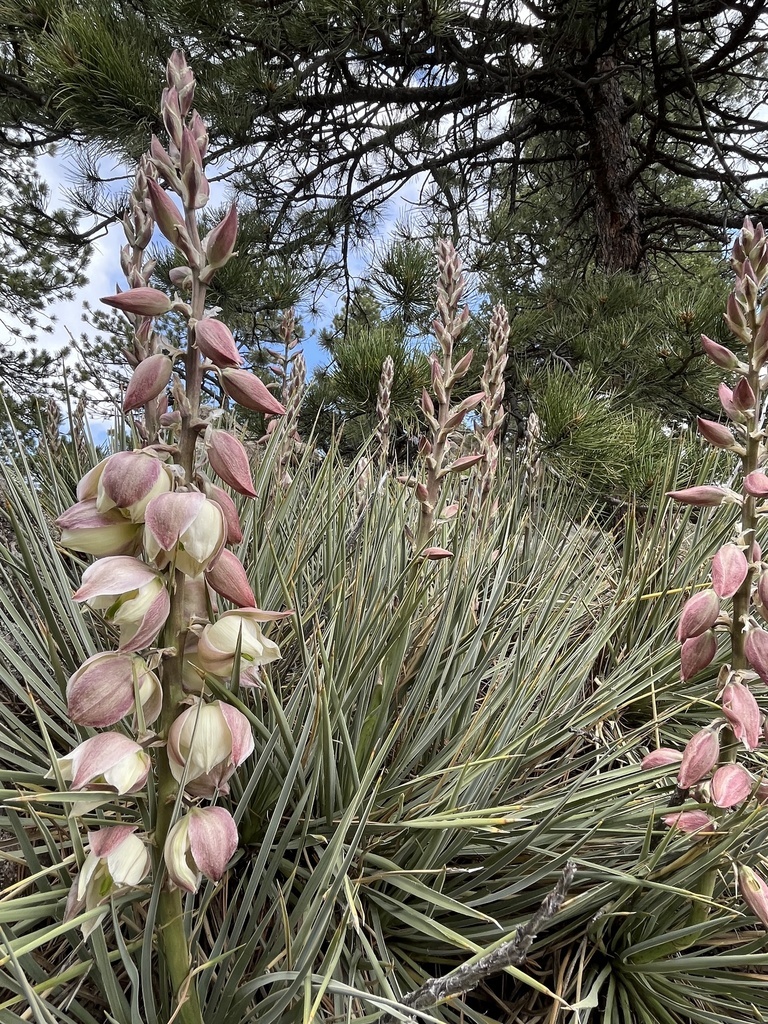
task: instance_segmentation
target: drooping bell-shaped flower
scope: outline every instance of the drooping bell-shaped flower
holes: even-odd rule
[[[218,791],[228,793],[227,782],[237,768],[254,750],[254,740],[250,724],[243,714],[224,702],[218,701],[207,703],[196,697],[192,704],[175,719],[169,731],[167,749],[172,774],[191,796],[212,797]]]
[[[681,788],[686,789],[691,787],[709,773],[717,762],[720,750],[719,729],[707,727],[694,734],[688,742],[684,750],[678,773],[678,783]]]
[[[172,489],[173,477],[169,466],[150,453],[141,450],[118,452],[100,463],[82,479],[78,492],[78,498],[82,490],[83,497],[95,497],[98,511],[103,512],[116,508],[133,523],[142,523],[147,504],[155,497]]]
[[[711,779],[710,790],[712,803],[716,806],[722,808],[732,808],[745,801],[751,793],[753,781],[748,771],[742,765],[730,763],[719,767]]]
[[[71,920],[84,910],[93,910],[121,890],[137,886],[149,872],[151,865],[150,854],[142,839],[135,835],[138,826],[116,825],[88,833],[88,854],[72,887],[65,912],[65,920]],[[98,926],[99,922],[109,911],[105,908],[103,914],[90,919],[82,925],[83,938],[87,938]]]
[[[72,721],[79,725],[101,728],[113,725],[135,710],[135,703],[138,696],[145,722],[150,723],[156,720],[162,707],[162,690],[159,680],[142,658],[134,654],[111,652],[101,652],[87,659],[70,678],[67,684],[67,713]]]
[[[739,865],[738,871],[739,885],[742,898],[750,910],[768,928],[768,883],[759,875],[746,865]]]
[[[96,506],[96,498],[79,502],[64,512],[56,521],[61,531],[60,543],[63,547],[100,557],[115,555],[130,555],[138,552],[141,542],[141,526],[132,523],[115,509],[105,512],[99,512]]]
[[[127,556],[113,556],[99,560],[85,570],[81,587],[73,594],[74,601],[87,603],[93,610],[102,612],[106,620],[120,629],[120,651],[138,651],[150,645],[156,638],[169,615],[170,599],[163,577],[144,562]]]
[[[226,530],[223,512],[218,504],[207,499],[200,491],[163,493],[148,504],[145,514],[144,545],[146,555],[161,569],[172,563],[186,575],[195,577],[201,574],[218,556],[226,540]]]
[[[693,595],[684,605],[677,631],[677,639],[681,643],[692,637],[700,635],[714,626],[720,611],[720,601],[714,590],[708,589]]]
[[[141,361],[134,371],[125,393],[123,404],[123,411],[127,413],[136,409],[162,394],[168,385],[172,371],[172,361],[170,357],[161,353],[157,353]]]
[[[235,657],[239,645],[240,653],[241,681],[246,684],[258,682],[258,667],[276,660],[281,657],[278,645],[263,635],[260,624],[291,613],[265,611],[255,608],[244,608],[226,612],[213,623],[205,627],[199,639],[196,660],[201,669],[220,678],[229,678],[234,668]]]
[[[691,679],[700,671],[707,667],[713,660],[717,652],[717,644],[714,631],[710,629],[699,635],[686,639],[681,648],[681,678],[686,681]]]
[[[715,593],[722,599],[733,597],[739,589],[746,578],[749,571],[749,566],[745,555],[741,548],[732,543],[727,543],[719,548],[712,561],[712,582]]]
[[[224,482],[238,492],[249,497],[256,497],[256,492],[253,485],[248,454],[240,441],[227,431],[210,429],[206,433],[206,449],[210,466]]]
[[[151,767],[150,757],[140,745],[122,734],[114,732],[107,732],[91,737],[80,744],[64,757],[57,759],[59,768],[65,781],[70,781],[72,790],[103,790],[115,792],[121,795],[136,792],[144,786]]]
[[[172,888],[181,888],[189,892],[196,892],[203,876],[218,882],[223,876],[227,864],[237,848],[238,842],[237,826],[230,813],[221,806],[199,808],[194,807],[173,825],[168,834],[164,848],[165,862]]]
[[[755,697],[747,686],[737,681],[731,681],[725,684],[722,696],[723,712],[729,723],[735,738],[743,742],[747,750],[755,750],[759,745],[761,733],[761,720],[762,716]]]
[[[764,682],[768,682],[768,632],[759,628],[754,628],[749,630],[744,642],[745,655],[750,665],[757,673]]]

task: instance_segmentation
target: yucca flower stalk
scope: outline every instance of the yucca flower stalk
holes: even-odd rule
[[[419,523],[415,543],[415,551],[438,558],[451,556],[451,552],[428,546],[434,532],[436,512],[440,499],[442,482],[448,474],[461,472],[484,460],[483,454],[461,456],[446,466],[445,459],[449,435],[484,398],[484,392],[473,394],[456,405],[451,404],[453,388],[469,371],[474,353],[471,349],[454,365],[453,358],[455,344],[469,321],[469,307],[461,304],[468,286],[461,259],[450,241],[443,239],[438,242],[437,251],[438,275],[436,304],[438,316],[432,325],[441,355],[433,354],[430,358],[434,402],[426,388],[422,393],[421,407],[431,433],[422,440],[421,448],[425,464],[424,481],[408,480],[413,486],[420,505]]]
[[[727,815],[758,796],[758,780],[739,762],[740,750],[752,751],[763,741],[762,714],[750,685],[759,680],[768,681],[768,631],[762,627],[768,613],[768,567],[763,561],[757,537],[758,517],[768,511],[768,478],[761,468],[768,458],[762,408],[768,361],[768,308],[762,304],[762,294],[768,279],[768,242],[761,224],[754,226],[748,217],[733,247],[731,262],[737,281],[728,301],[725,319],[744,357],[703,335],[702,348],[714,364],[733,373],[738,381],[733,389],[725,382],[719,386],[720,401],[729,424],[699,418],[698,433],[714,447],[729,451],[738,458],[740,486],[702,485],[670,492],[669,496],[681,503],[706,507],[733,504],[738,512],[732,537],[716,551],[711,563],[711,587],[695,592],[683,606],[677,632],[681,647],[681,678],[686,682],[718,660],[717,634],[726,633],[730,650],[719,669],[713,703],[719,703],[722,712],[690,738],[679,760],[677,776],[679,798],[700,803],[700,807],[664,815],[666,825],[697,837],[712,835],[727,825]],[[743,866],[739,872],[743,896],[748,907],[768,926],[768,888],[756,872]],[[717,866],[703,876],[702,895],[711,897]],[[692,911],[691,924],[698,923],[707,910],[704,900]],[[647,768],[659,763],[660,751],[649,754],[644,763]]]
[[[120,257],[130,288],[102,301],[126,313],[134,329],[134,348],[125,354],[134,369],[123,403],[146,447],[108,457],[80,481],[77,504],[60,518],[63,545],[102,557],[86,571],[75,599],[103,612],[122,631],[119,652],[94,655],[71,677],[68,687],[68,711],[74,723],[99,728],[114,726],[135,713],[136,741],[121,732],[97,733],[60,762],[58,772],[76,788],[87,788],[97,804],[115,795],[137,796],[153,771],[157,798],[150,830],[156,870],[166,865],[156,918],[157,943],[167,969],[178,1019],[185,1024],[202,1024],[184,921],[180,889],[195,892],[203,874],[218,882],[237,847],[237,827],[226,807],[199,808],[196,804],[228,793],[227,781],[254,748],[250,725],[241,711],[205,696],[205,673],[227,680],[241,660],[249,682],[258,682],[259,667],[281,656],[276,644],[262,636],[261,624],[277,615],[257,609],[242,566],[226,544],[238,538],[231,499],[214,482],[214,475],[245,496],[255,496],[247,454],[235,435],[219,428],[221,411],[200,405],[204,375],[216,375],[227,395],[248,408],[274,417],[286,411],[258,378],[244,370],[231,331],[206,308],[206,286],[234,254],[238,222],[234,206],[204,240],[199,235],[197,213],[208,201],[209,187],[204,168],[208,132],[192,105],[195,83],[182,52],[176,51],[169,60],[161,110],[170,143],[152,139],[151,156],[142,158],[124,224],[128,242]],[[91,882],[76,881],[69,916],[111,895],[114,887],[134,886],[150,868],[134,826],[91,833],[88,868],[112,879],[94,895]],[[143,260],[155,224],[186,262],[172,276],[186,297],[170,296],[149,284],[155,262]],[[186,347],[168,346],[154,324],[156,317],[173,310],[188,323]],[[208,586],[243,608],[233,630],[226,614],[208,623],[204,596]],[[130,866],[116,874],[105,850],[126,848],[130,843]],[[197,672],[201,694],[188,700],[184,682]],[[183,360],[185,383],[172,369]],[[216,630],[216,646],[201,646]]]
[[[383,362],[378,387],[376,410],[377,423],[376,430],[376,439],[381,453],[382,459],[386,460],[389,449],[389,439],[391,427],[390,415],[391,411],[392,388],[394,380],[394,361],[392,355],[387,355]]]
[[[490,491],[493,478],[498,463],[499,449],[497,438],[504,419],[503,399],[505,390],[504,373],[507,362],[507,347],[509,335],[509,318],[505,307],[500,303],[494,307],[489,328],[488,343],[488,354],[481,378],[481,384],[484,396],[480,407],[481,417],[478,433],[480,438],[481,449],[485,457],[481,478],[480,489],[481,498],[485,499]]]

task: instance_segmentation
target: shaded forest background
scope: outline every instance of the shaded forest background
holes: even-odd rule
[[[426,374],[436,237],[451,237],[474,277],[473,328],[466,341],[482,366],[490,307],[500,299],[512,313],[511,357],[507,366],[505,439],[511,448],[522,443],[531,411],[539,417],[541,452],[554,472],[582,481],[589,492],[617,495],[647,491],[658,478],[669,434],[682,431],[699,415],[717,419],[716,374],[700,348],[700,333],[722,339],[726,243],[745,215],[766,215],[765,17],[762,3],[665,3],[546,0],[540,3],[380,2],[134,3],[0,2],[0,175],[5,193],[0,218],[0,299],[22,339],[3,345],[0,373],[11,412],[34,444],[41,401],[61,398],[60,364],[50,347],[39,348],[41,310],[82,285],[93,240],[123,214],[130,180],[104,180],[104,166],[139,158],[149,133],[164,134],[156,112],[156,90],[169,49],[184,47],[199,81],[196,104],[211,127],[208,157],[227,196],[242,211],[240,255],[216,281],[216,300],[250,363],[270,374],[282,311],[303,302],[310,310],[330,286],[343,297],[321,339],[327,354],[312,380],[303,412],[303,431],[315,425],[321,442],[342,428],[350,453],[373,426],[378,379],[385,356],[395,358],[395,449],[405,454],[419,434],[418,397]],[[122,380],[118,354],[127,329],[119,317],[96,312],[78,353],[69,386],[114,396]],[[35,165],[40,154],[53,151],[77,171],[65,208],[58,209]],[[156,273],[165,281],[173,265],[169,250],[159,248]],[[408,219],[391,225],[394,202],[407,196]]]

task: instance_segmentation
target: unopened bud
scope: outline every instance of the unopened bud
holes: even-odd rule
[[[678,783],[681,788],[688,789],[707,775],[718,761],[720,749],[719,730],[708,726],[694,734],[688,742],[684,750],[678,774]]]
[[[720,547],[713,559],[712,566],[712,578],[713,588],[718,596],[722,599],[733,597],[741,587],[747,577],[749,570],[749,565],[743,551],[736,545],[731,542]]]
[[[121,311],[135,315],[152,317],[166,314],[171,308],[171,300],[164,292],[146,286],[119,293],[113,296],[103,297],[100,301]]]
[[[172,360],[167,356],[159,353],[145,359],[136,367],[126,390],[123,405],[123,411],[127,413],[144,405],[161,394],[168,385],[172,370]]]
[[[705,668],[712,662],[717,652],[717,645],[714,633],[711,629],[701,634],[686,640],[683,644],[681,650],[681,679],[688,681]]]
[[[686,602],[683,608],[677,632],[677,639],[681,643],[692,637],[700,635],[714,626],[720,611],[720,602],[716,593],[710,589],[697,593]]]

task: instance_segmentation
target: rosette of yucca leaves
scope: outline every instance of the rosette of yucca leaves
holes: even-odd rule
[[[697,879],[729,853],[759,852],[768,837],[761,816],[737,814],[714,848],[697,850],[659,826],[660,790],[637,766],[643,749],[678,743],[706,718],[706,685],[680,687],[673,623],[684,588],[702,567],[713,542],[708,512],[668,508],[660,491],[675,485],[675,463],[640,522],[628,510],[620,530],[609,534],[596,517],[572,521],[568,486],[543,478],[535,523],[512,466],[506,483],[494,483],[499,511],[493,520],[457,514],[443,529],[454,560],[415,566],[404,532],[418,512],[395,482],[376,491],[352,545],[347,540],[359,517],[354,474],[333,452],[319,465],[308,448],[281,500],[275,502],[272,452],[254,470],[255,499],[243,515],[244,541],[234,550],[249,570],[258,606],[300,608],[300,618],[275,629],[284,659],[260,691],[235,689],[226,698],[250,718],[257,743],[253,754],[233,780],[231,799],[244,844],[227,883],[186,899],[184,921],[205,1024],[398,1017],[398,1002],[430,977],[452,971],[509,938],[534,912],[570,858],[578,868],[568,899],[534,944],[529,959],[427,1013],[447,1021],[545,1021],[555,1016],[566,1022],[741,1021],[768,1010],[762,977],[765,933],[739,902],[728,874],[719,876],[705,927],[682,957],[655,956],[686,927]],[[4,871],[0,899],[0,1020],[166,1022],[171,1015],[152,936],[159,882],[115,899],[104,928],[86,949],[74,924],[61,921],[80,841],[46,773],[52,760],[86,735],[67,720],[62,691],[68,675],[110,637],[92,635],[71,596],[81,568],[56,557],[49,521],[72,502],[71,480],[43,450],[33,469],[15,452],[2,461],[6,521],[15,534],[1,552],[0,747]],[[146,802],[104,804],[89,820],[142,825],[155,794],[150,780]],[[444,501],[461,500],[458,482],[448,482]]]

